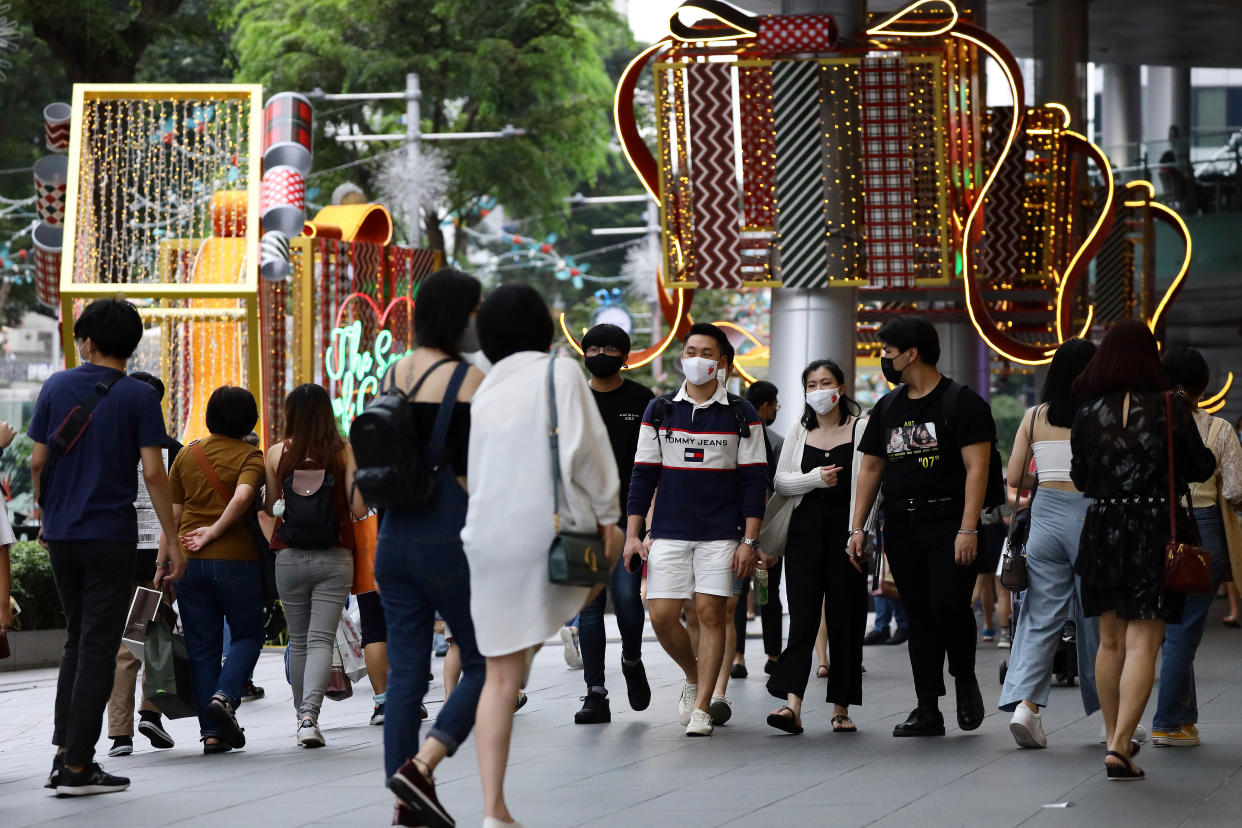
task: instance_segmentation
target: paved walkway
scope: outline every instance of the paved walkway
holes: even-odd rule
[[[869,647],[866,652],[865,704],[852,713],[861,731],[853,735],[830,734],[822,680],[814,680],[805,713],[806,734],[797,738],[777,733],[763,723],[774,703],[763,687],[759,641],[750,641],[752,677],[730,684],[735,719],[710,739],[686,739],[674,715],[679,676],[654,641],[645,651],[655,699],[644,713],[629,711],[616,662],[619,648],[610,649],[608,677],[614,691],[612,724],[576,727],[571,720],[583,690],[580,675],[565,669],[559,645],[546,648],[535,661],[528,704],[516,717],[508,785],[512,811],[529,828],[568,826],[825,826],[1174,826],[1238,826],[1242,819],[1242,632],[1223,628],[1221,601],[1212,614],[1198,669],[1203,747],[1191,749],[1144,748],[1140,761],[1149,780],[1129,785],[1108,784],[1103,777],[1099,715],[1083,718],[1076,689],[1056,688],[1045,718],[1052,748],[1044,751],[1017,751],[1007,731],[1008,715],[993,711],[979,731],[936,739],[896,740],[889,733],[913,705],[905,647]],[[392,801],[382,786],[380,729],[367,726],[371,696],[365,680],[348,702],[328,702],[321,720],[328,746],[315,751],[296,748],[291,700],[278,651],[266,651],[255,674],[268,696],[239,710],[249,743],[244,752],[202,757],[191,720],[172,723],[177,748],[154,752],[140,736],[134,756],[108,760],[106,740],[99,743],[107,769],[133,777],[129,792],[60,801],[41,788],[49,767],[54,671],[38,670],[0,676],[0,826],[203,826],[388,825]],[[440,797],[462,827],[481,824],[481,801],[473,739],[439,773]],[[979,675],[990,710],[998,697],[997,669],[1007,652],[980,644]],[[438,681],[428,695],[433,716],[443,692]]]

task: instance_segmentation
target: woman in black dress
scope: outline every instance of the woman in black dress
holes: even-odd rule
[[[1145,775],[1132,760],[1139,746],[1131,740],[1153,687],[1155,660],[1163,639],[1165,622],[1180,620],[1185,596],[1162,590],[1163,554],[1170,535],[1164,378],[1156,340],[1142,321],[1127,320],[1110,327],[1094,357],[1074,384],[1076,396],[1090,401],[1078,410],[1071,432],[1071,476],[1076,487],[1093,500],[1085,517],[1076,569],[1082,579],[1083,613],[1100,618],[1100,645],[1096,661],[1096,682],[1105,721],[1108,749],[1105,760],[1109,780],[1141,779]],[[1202,481],[1214,474],[1215,458],[1203,444],[1184,399],[1174,397],[1174,477],[1179,493],[1187,492],[1187,481]]]
[[[811,658],[821,619],[826,619],[830,652],[826,701],[834,703],[833,732],[852,732],[857,729],[848,716],[848,704],[861,704],[862,641],[867,621],[865,575],[840,551],[848,540],[856,439],[862,432],[858,405],[845,394],[845,376],[840,367],[828,360],[816,360],[802,374],[806,403],[804,416],[785,441],[774,479],[775,496],[770,503],[760,546],[765,556],[784,553],[790,621],[788,644],[773,669],[766,687],[773,696],[786,700],[786,705],[768,715],[768,724],[786,732],[802,733],[801,708],[811,668]]]

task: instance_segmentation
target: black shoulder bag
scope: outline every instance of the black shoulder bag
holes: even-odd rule
[[[549,444],[551,453],[554,495],[554,522],[556,534],[549,548],[548,559],[549,580],[555,584],[588,587],[607,584],[611,575],[604,549],[604,540],[596,533],[562,531],[559,518],[560,506],[561,471],[559,457],[559,437],[554,377],[555,357],[550,357],[548,370]]]
[[[93,397],[84,405],[76,406],[70,410],[50,441],[48,455],[41,473],[38,503],[41,509],[44,507],[44,500],[51,483],[55,466],[59,458],[69,454],[76,445],[92,421],[94,409],[120,378],[126,376],[123,372],[115,371],[95,384]]]

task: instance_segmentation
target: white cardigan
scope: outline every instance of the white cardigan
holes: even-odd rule
[[[760,548],[766,555],[783,556],[792,514],[800,503],[803,495],[817,488],[826,488],[817,468],[804,474],[800,469],[808,432],[799,420],[785,439],[774,476],[774,493],[768,502],[760,535]],[[854,449],[850,481],[850,519],[852,522],[857,496],[857,482],[862,459],[858,446],[869,418],[859,416],[854,425]],[[878,497],[864,525],[870,539],[879,503]]]

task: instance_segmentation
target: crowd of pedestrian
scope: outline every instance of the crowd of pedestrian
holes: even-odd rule
[[[709,737],[733,715],[727,682],[745,678],[746,591],[754,589],[762,622],[768,691],[780,701],[766,722],[784,733],[801,734],[811,669],[825,679],[832,734],[857,733],[850,709],[863,703],[864,645],[908,643],[914,706],[894,737],[944,736],[945,664],[953,681],[953,713],[962,732],[980,728],[986,713],[974,666],[979,630],[971,604],[980,597],[985,629],[1013,626],[1012,649],[1000,702],[1019,747],[1047,747],[1040,711],[1048,704],[1052,662],[1066,622],[1074,622],[1084,712],[1102,709],[1107,778],[1140,780],[1141,718],[1163,653],[1152,739],[1157,746],[1200,744],[1193,664],[1212,596],[1230,576],[1228,540],[1242,496],[1242,451],[1235,429],[1197,408],[1210,377],[1197,350],[1159,346],[1143,323],[1117,322],[1098,343],[1069,339],[1055,353],[1037,405],[1026,411],[1003,470],[990,406],[978,392],[941,374],[936,328],[916,315],[896,317],[879,329],[882,373],[894,389],[866,413],[851,397],[852,378],[826,355],[803,369],[797,421],[783,439],[769,430],[780,407],[776,386],[755,382],[745,399],[728,391],[735,350],[720,327],[694,323],[681,344],[682,385],[659,396],[624,374],[632,345],[624,329],[601,323],[582,336],[582,364],[555,353],[549,308],[533,288],[507,284],[485,296],[476,278],[444,269],[422,283],[414,313],[417,347],[391,366],[381,389],[403,431],[386,467],[338,433],[328,393],[318,385],[300,385],[287,396],[282,438],[263,453],[247,440],[259,419],[255,398],[244,388],[216,388],[205,410],[207,437],[183,448],[165,433],[158,378],[123,372],[144,331],[134,305],[110,298],[89,304],[73,326],[82,366],[53,375],[43,387],[28,429],[36,496],[68,628],[57,691],[50,786],[62,797],[124,790],[130,781],[103,770],[93,757],[107,704],[113,757],[131,753],[137,661],[119,641],[135,585],[174,593],[184,630],[204,754],[245,747],[237,706],[256,693],[250,680],[276,595],[288,619],[288,668],[296,716],[290,735],[304,748],[324,746],[318,719],[330,679],[338,624],[351,591],[358,595],[384,745],[384,780],[396,797],[394,825],[453,826],[436,793],[434,772],[474,731],[486,828],[517,824],[504,795],[514,716],[536,651],[559,635],[582,671],[585,691],[575,724],[611,721],[604,613],[610,598],[622,639],[614,659],[634,711],[653,703],[641,642],[645,618],[683,677],[677,698],[653,700],[694,737]],[[453,663],[451,693],[421,740],[434,628],[442,621]],[[1211,562],[1204,592],[1171,589],[1165,550],[1172,540],[1198,544]],[[991,621],[1000,548],[1023,557],[1027,577],[1010,626],[1006,604]],[[549,576],[549,550],[573,548],[563,533],[594,539],[580,564],[594,574],[586,581]],[[381,505],[371,592],[356,586],[362,524]],[[144,699],[138,729],[157,749],[174,747],[157,709]],[[790,620],[786,639],[779,596],[782,573]],[[867,631],[868,593],[876,594],[874,629]],[[486,374],[465,359],[478,351],[486,358]],[[1025,524],[1021,547],[1005,528]]]

